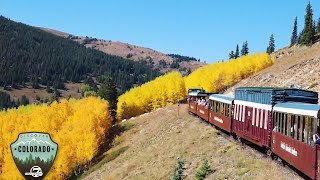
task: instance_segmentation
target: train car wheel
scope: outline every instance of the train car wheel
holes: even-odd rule
[[[236,140],[240,143],[242,144],[243,142],[242,143],[242,138],[238,136],[236,136]]]
[[[273,157],[273,154],[271,150],[269,149],[267,149],[266,152],[267,156],[271,157],[272,155]]]
[[[279,157],[278,156],[277,160],[279,163],[280,164],[284,167],[286,166],[286,162],[282,159]]]

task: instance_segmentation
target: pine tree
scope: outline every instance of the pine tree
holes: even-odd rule
[[[303,32],[299,42],[299,44],[306,45],[311,45],[312,43],[312,39],[314,34],[313,17],[313,12],[312,7],[310,3],[311,2],[309,2],[306,8],[305,22]]]
[[[298,40],[297,33],[297,17],[295,17],[295,19],[292,33],[290,46],[292,46],[296,44]]]
[[[231,51],[229,54],[229,59],[234,59],[234,51]]]
[[[269,46],[267,47],[267,51],[265,51],[269,54],[272,54],[270,53],[274,52],[275,48],[275,42],[273,34],[271,34],[269,41]]]
[[[242,46],[241,53],[242,57],[244,55],[247,55],[249,52],[248,44],[247,41],[245,41]]]
[[[98,95],[102,98],[106,100],[110,103],[110,106],[111,110],[116,110],[117,100],[118,94],[116,86],[114,83],[112,78],[111,77],[107,77],[104,81],[99,90],[98,91]]]
[[[25,105],[29,104],[29,100],[24,94],[21,98],[21,105]]]
[[[51,98],[51,102],[57,101],[58,102],[59,101],[60,93],[57,89],[54,89],[54,92]]]
[[[320,33],[320,16],[317,23],[316,33]]]
[[[234,59],[237,59],[239,56],[239,47],[237,43],[235,54],[234,57]]]
[[[190,68],[188,68],[187,75],[191,74],[192,72]]]
[[[317,26],[316,28],[316,23],[317,22],[313,21],[312,32],[313,36],[312,34],[312,38],[317,32],[316,33]]]

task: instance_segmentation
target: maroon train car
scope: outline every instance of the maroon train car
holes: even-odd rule
[[[193,90],[189,90],[188,97],[187,101],[188,101],[189,108],[188,109],[190,113],[197,114],[197,100],[198,92],[201,92],[197,90],[191,91]]]
[[[253,102],[237,100],[234,100],[233,127],[233,131],[237,136],[253,143],[261,147],[269,147],[270,145],[271,134],[272,124],[272,105],[266,104],[262,104]]]
[[[319,179],[320,171],[320,155],[319,153],[320,149],[319,145],[316,145],[313,138],[314,134],[320,134],[319,121],[319,113],[320,107],[319,105],[300,103],[279,103],[274,106],[273,111],[273,121],[272,142],[271,144],[272,152],[290,164],[309,177],[313,179]]]
[[[226,131],[227,132],[231,133],[232,131],[232,105],[234,100],[234,96],[232,95],[217,94],[213,94],[209,96],[210,103],[209,118],[209,122],[217,127]]]
[[[208,98],[211,93],[207,93],[199,91],[191,91],[193,92],[189,92],[188,96],[189,112],[190,112],[197,115],[203,119],[207,121],[208,121],[209,117],[209,103]]]

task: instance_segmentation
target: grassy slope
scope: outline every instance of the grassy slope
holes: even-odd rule
[[[306,89],[314,91],[320,93],[320,68],[319,70],[320,62],[320,42],[310,47],[301,47],[297,46],[289,48],[285,48],[278,51],[272,54],[276,59],[275,63],[271,66],[241,81],[227,91],[227,93],[234,92],[235,87],[248,86],[266,86],[283,87],[287,87],[289,83],[293,83],[295,85],[299,85],[302,89]]]
[[[240,145],[230,138],[226,140],[223,136],[219,135],[219,131],[187,113],[187,105],[181,105],[179,117],[177,111],[177,105],[173,105],[139,117],[130,119],[130,120],[121,124],[128,127],[134,123],[134,127],[117,137],[113,143],[115,145],[106,153],[106,157],[95,166],[91,168],[89,173],[84,174],[82,178],[87,179],[168,179],[175,165],[177,157],[181,157],[186,160],[186,169],[185,171],[186,179],[193,179],[196,171],[204,159],[208,160],[211,166],[211,173],[207,179],[300,179],[293,171],[284,168],[280,165],[249,147]]]

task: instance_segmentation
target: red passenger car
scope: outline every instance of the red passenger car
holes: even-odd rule
[[[188,96],[189,112],[190,112],[197,115],[203,119],[207,121],[208,121],[209,117],[209,103],[208,98],[211,93],[206,93],[203,91],[191,91],[193,92],[189,92]]]
[[[234,100],[233,127],[233,131],[237,136],[253,143],[259,146],[264,147],[269,147],[270,143],[271,135],[272,115],[271,111],[273,106],[268,104],[263,104],[238,100]]]
[[[315,145],[313,138],[313,134],[319,134],[319,113],[320,107],[319,105],[300,103],[279,103],[274,106],[273,118],[272,145],[271,143],[272,152],[305,174],[312,179],[316,179],[316,175],[320,175],[320,154],[318,153],[320,149],[318,145]]]
[[[209,118],[209,122],[217,127],[226,131],[230,133],[232,132],[232,106],[234,98],[234,96],[232,95],[217,94],[213,94],[209,96],[210,104]]]

